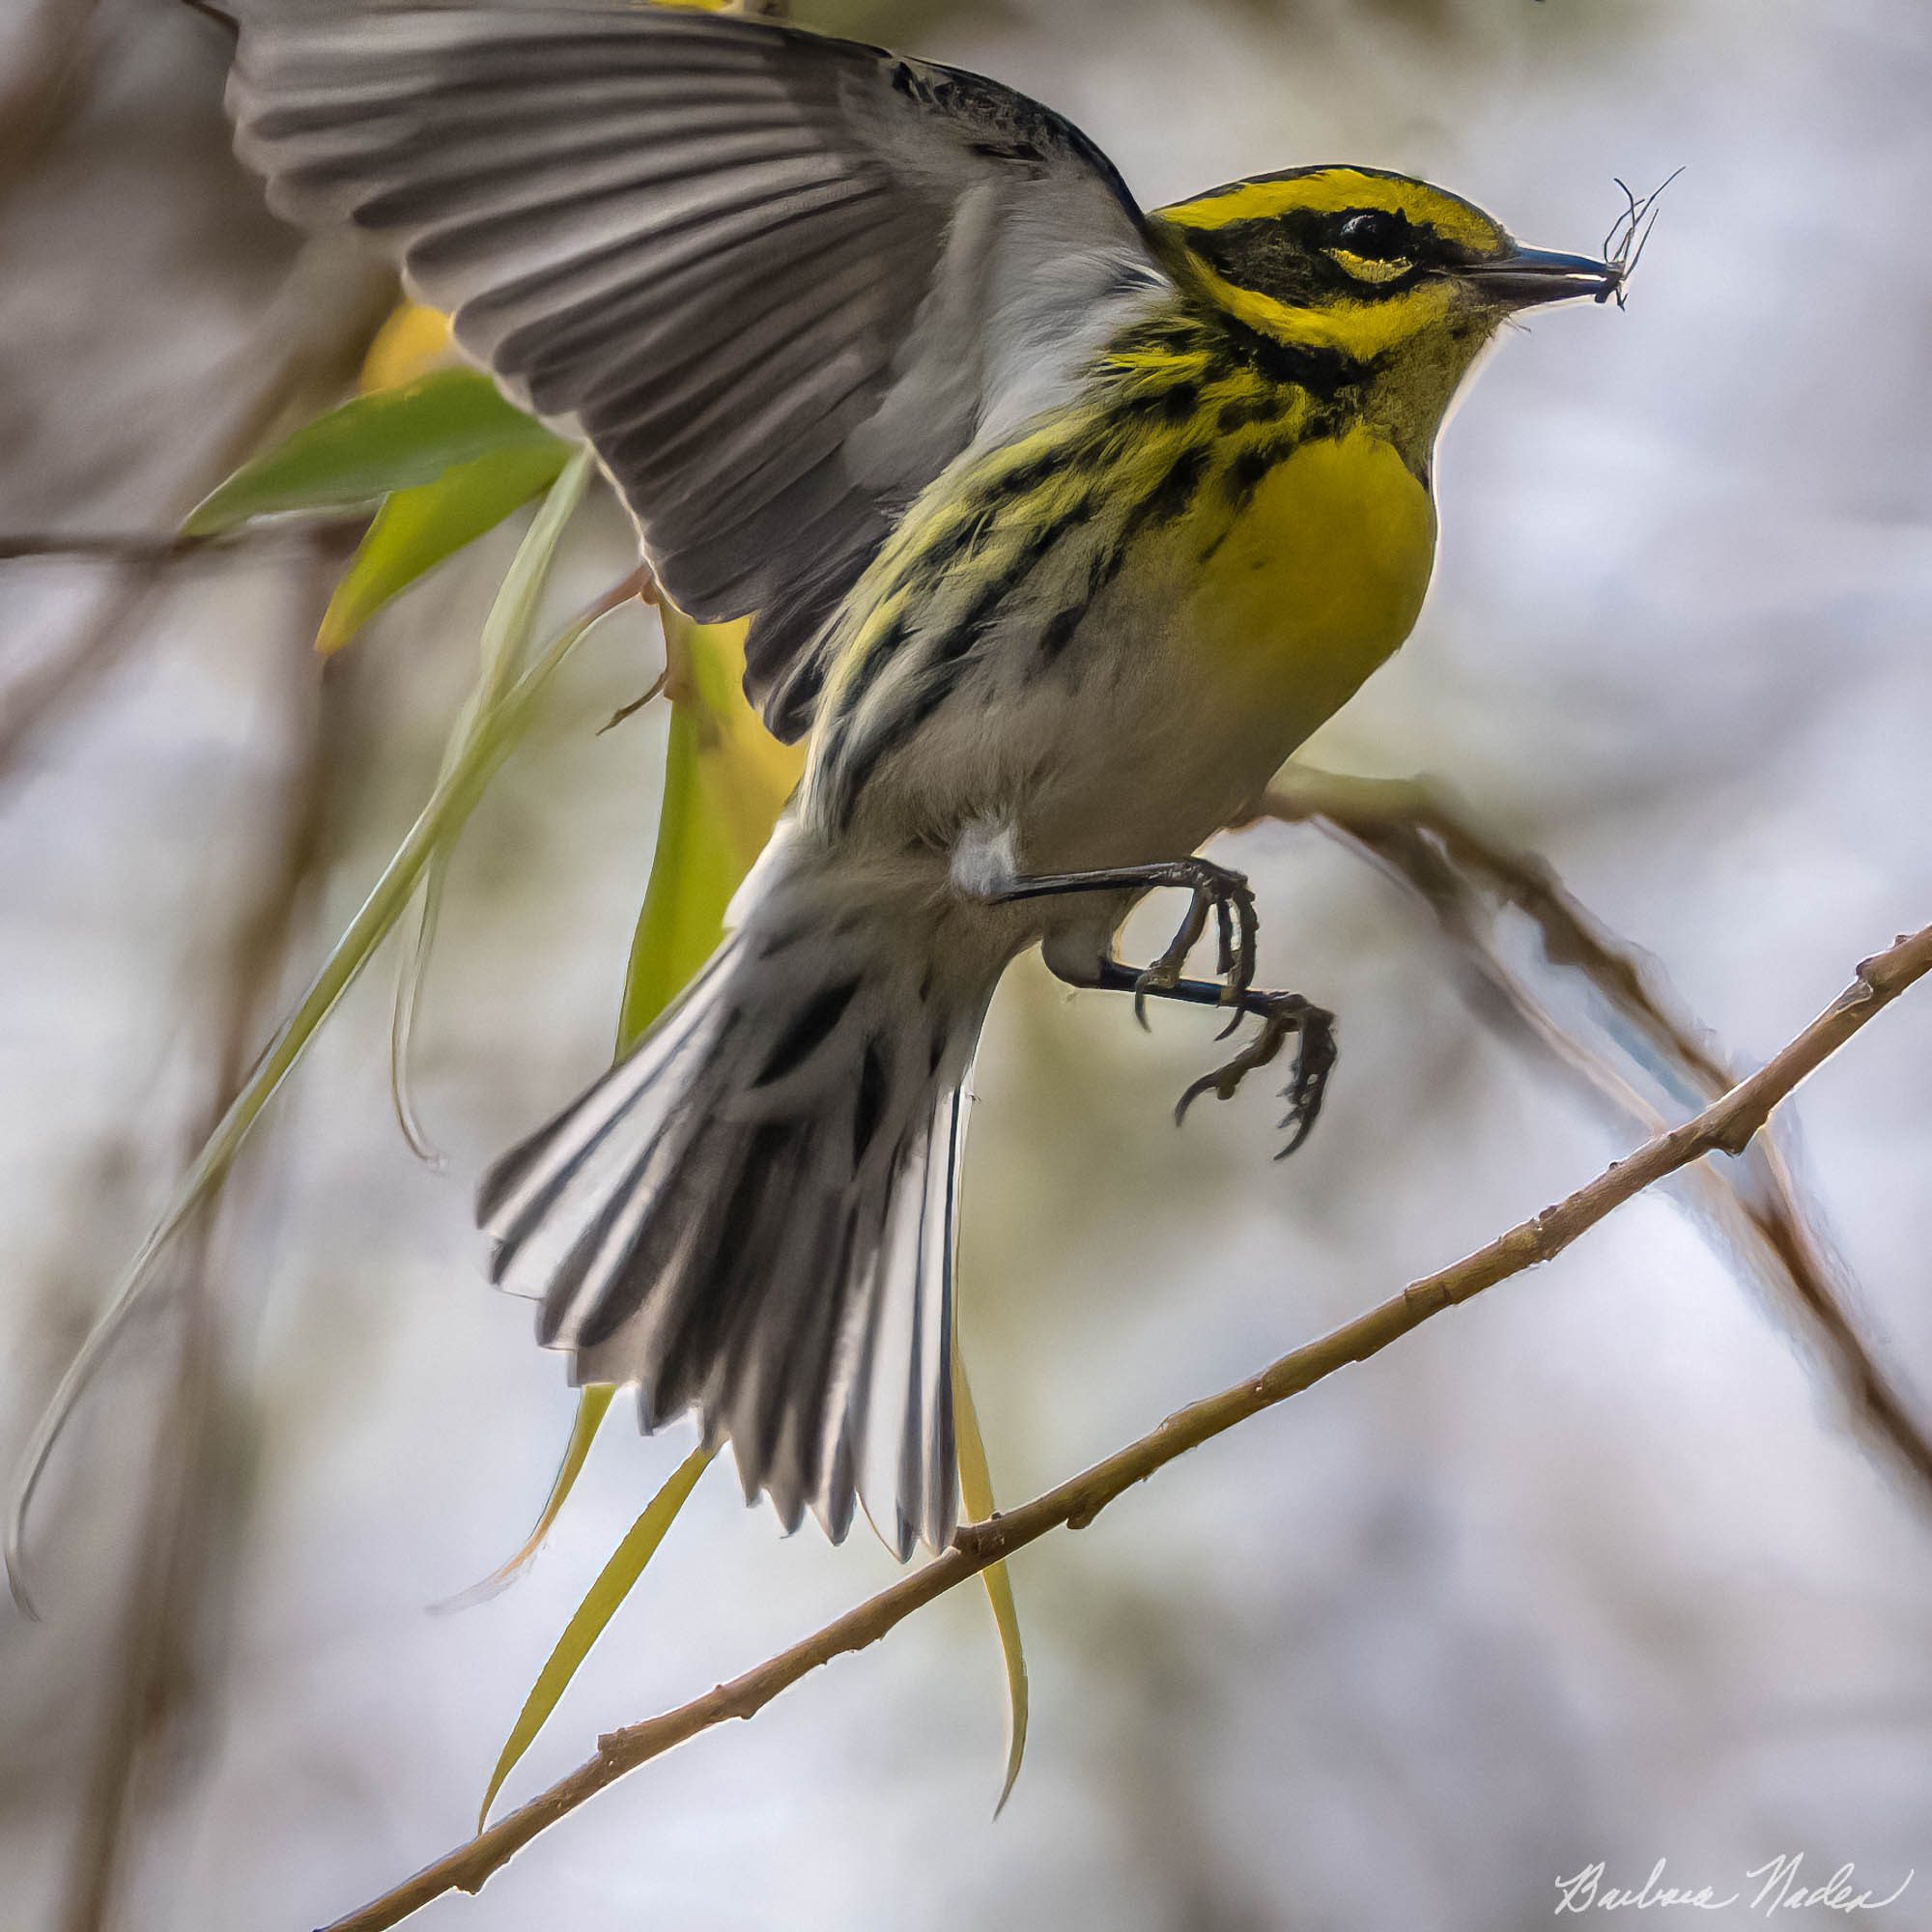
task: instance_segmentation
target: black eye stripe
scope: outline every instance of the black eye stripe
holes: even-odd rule
[[[1428,223],[1413,221],[1403,212],[1367,206],[1339,210],[1290,209],[1275,216],[1253,216],[1206,227],[1179,222],[1174,230],[1205,267],[1236,286],[1251,290],[1293,307],[1399,298],[1420,280],[1467,257],[1468,252]]]

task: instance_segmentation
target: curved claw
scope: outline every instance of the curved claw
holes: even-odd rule
[[[1176,1105],[1174,1115],[1175,1126],[1179,1127],[1183,1122],[1186,1115],[1195,1100],[1209,1090],[1216,1090],[1222,1098],[1230,1097],[1228,1093],[1219,1091],[1219,1083],[1224,1069],[1218,1069],[1193,1081],[1184,1091]]]

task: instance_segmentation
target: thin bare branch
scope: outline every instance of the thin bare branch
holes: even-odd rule
[[[246,526],[218,536],[201,537],[163,533],[77,533],[41,532],[0,533],[0,562],[93,562],[114,564],[164,566],[193,561],[223,560],[293,545],[308,546],[318,528],[340,526],[343,517],[325,518],[292,518]]]
[[[592,1759],[482,1833],[329,1928],[329,1932],[381,1932],[449,1890],[475,1891],[519,1850],[615,1779],[699,1733],[732,1719],[749,1719],[793,1684],[828,1661],[874,1643],[918,1609],[1015,1550],[1063,1526],[1082,1528],[1123,1492],[1197,1446],[1352,1363],[1366,1360],[1432,1317],[1552,1258],[1635,1195],[1713,1152],[1740,1153],[1778,1104],[1868,1021],[1932,968],[1932,925],[1861,964],[1851,986],[1768,1064],[1691,1120],[1660,1134],[1560,1202],[1319,1340],[1277,1360],[1259,1374],[1171,1416],[1153,1432],[1015,1511],[962,1528],[948,1551],[813,1634],[734,1680],[668,1713],[603,1736]]]

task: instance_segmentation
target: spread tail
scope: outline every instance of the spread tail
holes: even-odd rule
[[[707,1445],[730,1441],[748,1500],[766,1491],[788,1530],[809,1506],[835,1543],[846,1534],[857,1500],[902,1561],[918,1540],[943,1549],[956,1525],[956,1473],[952,1389],[953,1236],[965,1077],[986,1000],[982,994],[947,1009],[902,923],[879,913],[814,918],[798,907],[772,918],[772,894],[633,1053],[486,1174],[478,1195],[477,1220],[494,1240],[493,1280],[542,1301],[538,1339],[572,1355],[572,1381],[636,1383],[645,1431],[695,1409]]]

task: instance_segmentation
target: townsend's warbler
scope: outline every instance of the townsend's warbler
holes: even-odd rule
[[[1233,1008],[1258,1022],[1252,1043],[1203,1084],[1224,1094],[1294,1036],[1289,1145],[1308,1132],[1333,1058],[1329,1016],[1300,998],[1252,987],[1254,906],[1241,879],[1192,856],[1403,640],[1420,609],[1435,549],[1431,449],[1451,400],[1502,322],[1525,306],[1619,291],[1622,264],[1521,249],[1488,214],[1425,183],[1359,167],[1264,175],[1145,214],[1099,149],[1057,114],[990,79],[747,18],[622,5],[312,8],[243,22],[231,96],[242,156],[269,178],[272,205],[306,224],[351,221],[388,242],[412,287],[516,400],[595,445],[668,597],[705,621],[753,614],[746,687],[781,737],[811,733],[808,772],[708,967],[637,1051],[489,1172],[478,1204],[501,1283],[541,1298],[540,1339],[570,1353],[575,1380],[636,1384],[646,1430],[694,1408],[708,1441],[730,1440],[748,1496],[768,1491],[787,1526],[810,1506],[837,1540],[860,1500],[893,1548],[946,1544],[955,1523],[952,1253],[966,1067],[1006,965],[1034,944],[1067,981]],[[1190,894],[1176,944],[1143,972],[1116,962],[1112,938],[1137,896],[1169,885]],[[1218,981],[1181,976],[1211,919],[1220,944]]]

